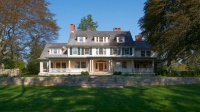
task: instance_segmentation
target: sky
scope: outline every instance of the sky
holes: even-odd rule
[[[64,43],[68,42],[70,26],[70,24],[75,24],[76,29],[77,28],[82,18],[90,14],[92,15],[93,21],[98,23],[98,26],[97,31],[113,31],[114,26],[115,27],[120,27],[122,31],[130,31],[132,35],[133,39],[134,39],[135,35],[138,35],[141,31],[139,26],[138,21],[144,14],[143,10],[144,4],[146,0],[46,0],[51,3],[48,7],[51,12],[55,14],[54,18],[57,22],[57,24],[60,28],[59,33],[59,39],[55,42]]]

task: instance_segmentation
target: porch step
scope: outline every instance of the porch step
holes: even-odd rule
[[[82,87],[87,88],[123,88],[124,86],[120,84],[85,84],[83,85],[82,86]]]
[[[88,78],[88,83],[81,86],[83,87],[96,88],[94,87],[101,88],[123,88],[124,83],[122,82],[124,81],[118,81],[116,77],[113,77],[109,76],[111,77],[105,76],[96,76]]]

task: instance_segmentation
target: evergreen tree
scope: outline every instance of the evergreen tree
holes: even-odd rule
[[[81,31],[96,31],[97,26],[98,28],[98,23],[97,22],[93,22],[92,15],[90,14],[88,15],[86,16],[88,17],[83,17],[81,20],[81,21],[77,29]]]

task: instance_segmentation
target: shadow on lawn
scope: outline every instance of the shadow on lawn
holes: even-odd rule
[[[189,110],[191,108],[196,111],[200,109],[194,105],[197,105],[199,100],[191,101],[194,99],[199,97],[200,92],[194,92],[200,87],[195,85],[192,89],[191,86],[151,86],[141,87],[115,88],[88,88],[74,87],[58,86],[54,87],[30,86],[22,86],[17,88],[19,89],[21,88],[21,92],[15,92],[19,94],[14,97],[9,97],[3,102],[1,102],[0,111],[70,111],[68,112],[77,111],[85,111],[89,112],[89,111],[93,112],[97,111],[101,112],[110,111],[110,112],[117,111],[121,112],[132,111],[179,111],[179,109],[185,111]],[[1,91],[6,91],[10,88],[9,86],[6,88],[1,88]],[[189,106],[183,105],[179,102],[186,104],[190,103]],[[186,97],[193,94],[194,98]]]

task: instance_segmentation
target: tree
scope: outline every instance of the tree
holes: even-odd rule
[[[51,42],[57,39],[58,37],[58,31],[59,29],[57,25],[55,20],[53,20],[54,14],[53,14],[49,11],[47,7],[50,4],[44,0],[0,0],[0,53],[1,51],[0,58],[1,56],[0,61],[5,58],[9,58],[12,60],[18,60],[26,58],[29,60],[29,56],[28,58],[27,55],[31,51],[30,48],[33,48],[33,43],[37,42],[40,47],[40,43],[44,43]]]
[[[146,39],[153,47],[154,50],[158,52],[160,56],[164,57],[164,59],[171,61],[175,59],[178,60],[185,60],[190,61],[194,54],[197,55],[197,58],[200,58],[200,5],[200,1],[198,0],[147,0],[144,7],[144,11],[145,15],[139,20],[139,24],[141,28],[142,32],[141,33]]]
[[[78,27],[77,28],[78,30],[85,31],[96,31],[97,26],[98,28],[98,23],[97,22],[93,22],[92,15],[90,14],[88,15],[86,16],[88,17],[83,17],[81,20],[81,21]]]

